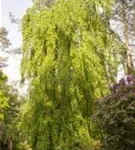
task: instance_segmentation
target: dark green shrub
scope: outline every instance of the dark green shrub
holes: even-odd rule
[[[98,105],[97,106],[97,111],[94,117],[97,123],[103,132],[102,139],[101,138],[102,148],[104,150],[134,150],[135,148],[135,77],[129,75],[126,79],[122,79],[118,82],[120,83],[115,84],[111,87],[111,91],[110,95],[102,99],[97,101]]]

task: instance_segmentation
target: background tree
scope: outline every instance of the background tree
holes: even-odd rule
[[[19,108],[20,102],[19,103],[18,98],[17,91],[7,84],[7,78],[1,71],[0,74],[0,145],[1,145],[0,147],[2,150],[7,149],[8,144],[7,141],[11,143],[10,144],[12,143],[12,147],[13,147],[14,133],[17,131],[13,130],[15,122],[15,118],[16,118],[19,112]]]
[[[6,28],[2,27],[1,29],[0,27],[0,46],[5,48],[9,47],[10,43],[8,37],[7,39],[8,34],[8,30],[7,32]]]
[[[12,86],[8,85],[7,80],[8,80],[6,75],[3,73],[1,68],[4,67],[5,67],[5,63],[2,61],[4,60],[1,56],[0,65],[0,101],[0,150],[10,150],[15,149],[15,145],[13,143],[15,132],[15,130],[13,131],[15,120],[19,112],[19,104],[20,106],[18,99],[18,95],[17,90],[15,90]],[[1,50],[5,50],[5,48],[8,48],[10,44],[10,42],[7,37],[8,33],[6,29],[4,28],[0,28],[0,42]]]
[[[120,33],[119,35],[123,44],[123,49],[124,55],[123,53],[125,69],[126,74],[130,74],[134,73],[134,68],[133,61],[134,57],[133,59],[134,52],[132,52],[135,46],[135,1],[133,0],[115,0],[115,2],[112,15],[112,20],[116,22],[114,23],[117,24],[116,29],[115,27],[115,32],[119,32]],[[114,24],[113,26],[115,26]],[[121,34],[120,32],[121,30]]]
[[[1,29],[0,27],[0,46],[1,50],[5,50],[4,49],[9,47],[10,46],[10,42],[8,38],[7,39],[8,34],[8,30],[7,32],[6,28],[2,27]],[[6,66],[5,61],[6,59],[2,57],[0,57],[0,68],[5,67]]]

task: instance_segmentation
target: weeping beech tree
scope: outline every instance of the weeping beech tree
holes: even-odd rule
[[[24,146],[28,146],[33,150],[80,150],[91,149],[92,137],[92,124],[90,118],[94,110],[93,101],[98,97],[103,96],[106,92],[106,85],[112,77],[112,74],[115,78],[117,71],[117,55],[119,47],[119,44],[112,33],[111,33],[106,19],[110,13],[110,7],[111,3],[110,0],[103,0],[100,2],[97,0],[92,1],[90,0],[58,0],[50,7],[44,7],[38,10],[36,3],[27,12],[22,21],[23,46],[22,73],[22,80],[29,80],[29,92],[28,101],[25,103],[22,114],[22,120],[20,126],[23,130],[22,134],[25,138]]]

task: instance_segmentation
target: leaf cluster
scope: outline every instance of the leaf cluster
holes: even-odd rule
[[[7,149],[8,144],[6,143],[9,141],[15,146],[13,143],[15,142],[15,136],[16,132],[15,125],[16,119],[19,113],[20,102],[18,101],[18,97],[17,90],[15,89],[11,86],[7,84],[7,76],[2,73],[4,72],[0,71],[0,148],[2,148],[2,150]]]
[[[118,59],[117,55],[118,51],[118,44],[113,35],[107,27],[105,21],[101,15],[99,8],[102,4],[105,16],[109,9],[110,4],[108,0],[102,1],[101,3],[97,0],[93,1],[89,0],[88,1],[82,0],[71,0],[67,1],[63,0],[58,0],[51,8],[37,9],[37,3],[31,8],[23,18],[22,23],[23,45],[23,57],[21,67],[21,71],[23,80],[29,80],[29,95],[28,100],[24,106],[21,117],[20,127],[22,131],[23,141],[24,146],[28,146],[33,149],[48,150],[75,150],[79,149],[83,150],[87,149],[91,149],[92,133],[92,125],[90,117],[94,110],[93,102],[98,97],[106,93],[105,86],[107,82],[110,78],[115,76],[117,71]]]
[[[102,99],[97,101],[98,107],[97,106],[97,111],[95,115],[95,119],[99,126],[102,132],[102,149],[107,150],[109,149],[114,150],[133,150],[135,147],[135,98],[135,77],[133,76],[129,76],[125,79],[121,79],[119,83],[113,85],[111,89],[111,94],[108,96]]]

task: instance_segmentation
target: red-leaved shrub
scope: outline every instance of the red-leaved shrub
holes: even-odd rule
[[[111,92],[108,96],[103,98],[103,99],[97,101],[97,111],[94,118],[95,118],[96,122],[99,126],[103,132],[103,135],[101,141],[103,150],[135,150],[135,77],[133,76],[129,76],[125,79],[122,79],[117,83],[110,87]]]

